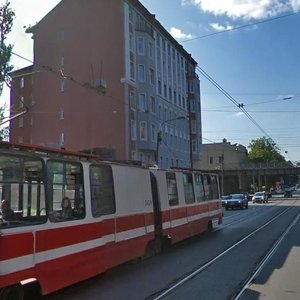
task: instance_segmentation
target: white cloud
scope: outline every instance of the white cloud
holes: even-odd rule
[[[300,9],[300,0],[225,0],[182,0],[182,5],[192,4],[196,6],[203,11],[211,13],[215,15],[226,15],[231,18],[236,19],[236,18],[249,19],[260,19],[275,16],[282,13],[293,10],[295,11]]]
[[[244,115],[244,113],[242,112],[238,112],[233,115],[235,117],[240,117]]]
[[[290,0],[291,4],[292,7],[294,11],[296,11],[300,9],[300,0]]]
[[[180,40],[192,39],[193,37],[193,35],[184,33],[180,29],[173,27],[172,27],[169,32],[175,39]]]
[[[217,31],[219,31],[230,30],[234,28],[232,25],[225,25],[225,26],[218,23],[211,23],[210,26]]]

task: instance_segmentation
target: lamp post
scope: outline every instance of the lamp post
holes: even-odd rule
[[[158,161],[159,157],[159,149],[162,139],[162,128],[164,124],[177,120],[180,120],[187,119],[183,116],[179,116],[179,117],[167,120],[164,121],[160,124],[159,129],[157,133],[156,148],[155,157],[156,164],[159,165]]]

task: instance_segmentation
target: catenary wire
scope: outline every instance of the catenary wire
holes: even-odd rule
[[[182,42],[188,42],[192,41],[209,37],[225,33],[237,30],[244,28],[250,27],[252,26],[270,22],[281,19],[293,16],[300,13],[300,11],[297,11],[292,13],[279,16],[267,19],[260,21],[254,22],[247,24],[239,26],[234,27],[229,29],[224,30],[215,32],[208,34],[192,38],[181,41]]]

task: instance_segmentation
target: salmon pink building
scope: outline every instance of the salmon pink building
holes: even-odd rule
[[[34,57],[32,65],[12,73],[13,85],[11,92],[11,115],[24,112],[19,117],[12,119],[10,126],[10,140],[17,143],[34,144],[72,150],[86,150],[101,154],[104,158],[141,161],[147,164],[157,163],[160,167],[190,167],[191,161],[200,159],[201,147],[201,114],[199,78],[196,73],[197,63],[140,2],[135,0],[62,0],[57,6],[35,25],[27,29],[27,33],[32,35],[34,42]]]

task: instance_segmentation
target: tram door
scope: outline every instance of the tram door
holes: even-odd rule
[[[161,209],[159,199],[158,191],[157,180],[155,176],[152,172],[150,172],[151,182],[151,187],[153,204],[154,218],[154,222],[155,234],[156,236],[161,235],[162,235],[162,226]]]

